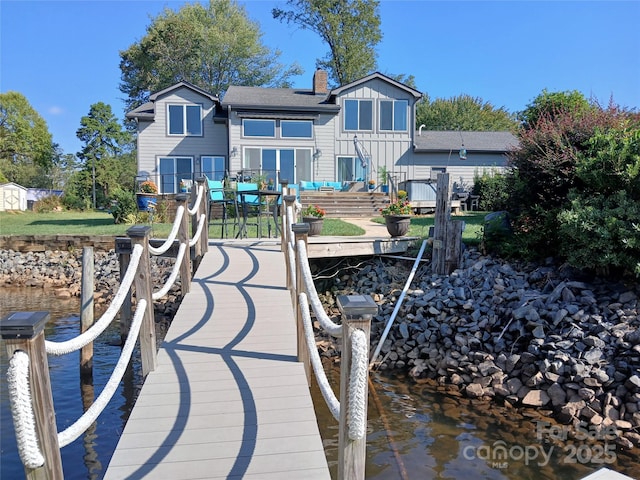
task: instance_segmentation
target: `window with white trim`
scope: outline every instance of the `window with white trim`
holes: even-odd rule
[[[167,116],[168,120],[167,127],[169,135],[184,136],[202,136],[203,132],[202,123],[202,106],[200,105],[169,104]]]
[[[379,123],[381,131],[407,131],[407,127],[408,121],[407,117],[408,111],[408,100],[381,100],[380,103]]]
[[[242,119],[243,131],[243,136],[248,137],[266,137],[275,138],[275,120],[255,119]]]
[[[352,131],[369,131],[373,130],[373,100],[345,99],[344,104],[344,129]]]
[[[193,180],[193,159],[190,157],[160,157],[158,161],[159,162],[160,184],[160,193],[166,194],[169,193],[176,193],[181,180]]]

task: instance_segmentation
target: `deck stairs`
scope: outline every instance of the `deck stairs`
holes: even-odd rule
[[[389,198],[386,194],[375,192],[350,192],[324,191],[320,192],[314,191],[304,191],[300,193],[300,201],[304,208],[311,204],[316,205],[326,210],[326,217],[331,218],[346,218],[369,217],[380,216],[380,209],[389,204]]]

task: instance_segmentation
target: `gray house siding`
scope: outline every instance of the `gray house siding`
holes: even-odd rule
[[[167,94],[157,98],[155,102],[155,121],[148,121],[140,120],[138,126],[138,169],[142,172],[148,172],[153,180],[160,186],[159,167],[159,157],[188,157],[193,159],[194,177],[200,173],[200,160],[202,156],[222,156],[226,158],[228,154],[227,135],[227,129],[224,123],[217,123],[213,121],[214,111],[215,106],[213,101],[186,87],[182,87],[174,90]],[[168,104],[199,104],[202,108],[202,136],[172,136],[167,133],[167,108]]]

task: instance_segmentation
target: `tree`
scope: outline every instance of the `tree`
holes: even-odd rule
[[[308,29],[319,35],[329,48],[327,55],[322,59],[316,59],[316,67],[327,70],[330,79],[337,85],[344,85],[363,77],[376,70],[376,45],[383,39],[380,27],[379,0],[286,0],[290,10],[276,8],[272,10],[273,17],[289,24],[293,23],[304,29]]]
[[[519,116],[525,128],[534,128],[539,120],[551,120],[569,113],[574,116],[587,112],[593,107],[580,91],[549,92],[545,88],[526,108]]]
[[[416,126],[425,125],[427,130],[452,130],[475,131],[514,131],[517,126],[515,115],[511,114],[502,107],[497,109],[490,104],[477,97],[473,97],[465,94],[449,99],[437,99],[433,101],[427,96],[417,105],[416,114]]]
[[[52,138],[45,121],[32,107],[24,96],[18,92],[10,91],[0,95],[0,169],[7,180],[34,187],[33,180],[45,176],[48,169],[51,165],[53,155]]]
[[[245,9],[232,0],[210,0],[207,7],[199,3],[187,4],[177,12],[167,8],[153,20],[144,37],[124,51],[120,51],[122,79],[120,90],[128,96],[126,103],[129,110],[147,101],[150,93],[164,89],[180,81],[187,81],[209,92],[222,96],[230,85],[285,87],[291,86],[290,78],[301,73],[299,65],[285,66],[279,63],[280,51],[267,48],[261,42],[262,33],[258,24],[248,18]]]
[[[96,180],[98,180],[105,198],[109,195],[110,186],[115,186],[119,180],[107,163],[107,159],[120,156],[131,142],[129,133],[124,131],[113,114],[110,106],[99,102],[91,105],[89,114],[81,118],[81,126],[76,133],[77,137],[85,144],[78,156],[85,161],[85,169],[90,169],[92,173],[92,206],[96,209]]]

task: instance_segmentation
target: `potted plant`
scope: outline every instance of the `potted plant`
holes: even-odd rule
[[[138,209],[141,211],[149,211],[155,208],[157,201],[156,196],[158,192],[157,186],[152,180],[148,180],[143,182],[139,184],[139,192],[136,193],[136,198]]]
[[[381,185],[381,192],[384,193],[388,193],[388,187],[389,173],[386,166],[382,165],[379,169],[379,181]]]
[[[371,190],[375,189],[376,181],[372,179],[371,178],[368,182],[368,186],[369,190]]]
[[[389,233],[392,237],[405,236],[409,229],[412,210],[406,192],[401,190],[398,194],[398,199],[380,210],[385,220],[385,224]]]
[[[311,236],[315,236],[320,235],[323,225],[323,219],[326,214],[326,211],[317,205],[309,205],[304,209],[302,210],[301,214],[303,222],[309,224],[310,229],[308,235]]]

